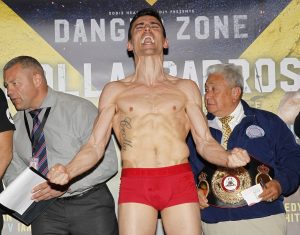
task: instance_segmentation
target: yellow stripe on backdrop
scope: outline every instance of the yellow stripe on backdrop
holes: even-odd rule
[[[252,66],[258,58],[272,58],[276,64],[276,74],[280,74],[279,65],[281,60],[286,57],[295,57],[300,59],[300,0],[293,0],[273,21],[242,54],[240,58],[246,59]],[[285,92],[280,88],[270,93],[264,93],[263,97],[260,103],[261,108],[277,113],[277,109],[281,98]],[[262,94],[252,88],[252,93],[243,95],[246,100],[247,100],[256,96],[258,97]],[[255,69],[253,65],[250,69],[250,77],[255,77],[254,74]],[[282,75],[276,77],[276,81],[283,80],[285,79]],[[253,87],[254,80],[249,81],[249,86]]]
[[[66,90],[75,91],[79,91],[80,96],[84,95],[83,86],[83,76],[59,53],[20,17],[10,8],[0,0],[0,26],[1,30],[0,37],[0,73],[1,71],[0,80],[0,86],[3,87],[2,67],[12,58],[21,55],[28,55],[37,59],[42,63],[47,63],[53,68],[54,78],[57,78],[57,64],[65,64],[66,68]],[[5,232],[14,233],[30,234],[31,228],[30,226],[26,226],[19,222],[14,220],[8,215],[3,216],[5,222],[3,230]],[[9,100],[9,108],[13,115],[16,112],[11,102]],[[57,79],[54,79],[55,90],[57,86]],[[94,104],[97,105],[98,99],[95,99]]]
[[[146,2],[152,6],[158,1],[156,0],[146,0]]]
[[[0,0],[0,26],[1,30],[0,39],[0,61],[1,71],[6,62],[16,56],[23,55],[29,55],[34,57],[42,63],[48,63],[53,69],[54,77],[57,77],[57,64],[65,64],[66,68],[66,90],[75,91],[79,91],[80,96],[83,96],[83,79],[81,74],[61,55],[50,45],[33,29],[20,17],[5,4]],[[1,77],[1,87],[2,85],[2,75]],[[53,85],[57,87],[57,84]]]

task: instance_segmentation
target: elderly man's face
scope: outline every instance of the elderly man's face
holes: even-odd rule
[[[228,115],[233,112],[239,101],[239,97],[237,93],[239,88],[230,86],[224,79],[222,74],[218,73],[210,75],[207,80],[205,84],[205,94],[204,98],[205,100],[205,104],[207,111],[218,117],[223,117]]]

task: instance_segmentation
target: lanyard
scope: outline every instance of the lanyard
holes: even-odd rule
[[[46,121],[50,112],[51,107],[48,107],[45,113],[41,124],[40,125],[39,129],[36,131],[35,135],[31,137],[29,127],[28,121],[26,115],[24,110],[24,119],[27,132],[29,138],[31,142],[32,146],[36,146],[36,144],[39,139],[44,127]]]

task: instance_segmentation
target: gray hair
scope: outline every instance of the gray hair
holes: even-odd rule
[[[37,69],[44,78],[45,78],[45,76],[44,71],[42,65],[34,58],[29,56],[25,56],[21,55],[23,56],[19,56],[12,59],[8,62],[6,64],[3,69],[3,73],[10,68],[17,64],[21,64],[22,68],[29,68],[31,67]]]
[[[223,75],[225,80],[231,85],[234,87],[239,87],[241,88],[241,92],[243,93],[244,83],[242,72],[239,66],[232,64],[214,64],[216,65],[212,65],[207,68],[207,76],[208,78],[211,74],[218,73]]]

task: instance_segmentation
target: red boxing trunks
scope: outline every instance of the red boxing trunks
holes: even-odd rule
[[[132,202],[145,204],[153,207],[158,210],[162,210],[168,207],[180,204],[199,202],[195,183],[192,171],[188,162],[183,164],[168,167],[156,168],[125,168],[122,170],[119,200],[118,204]]]

